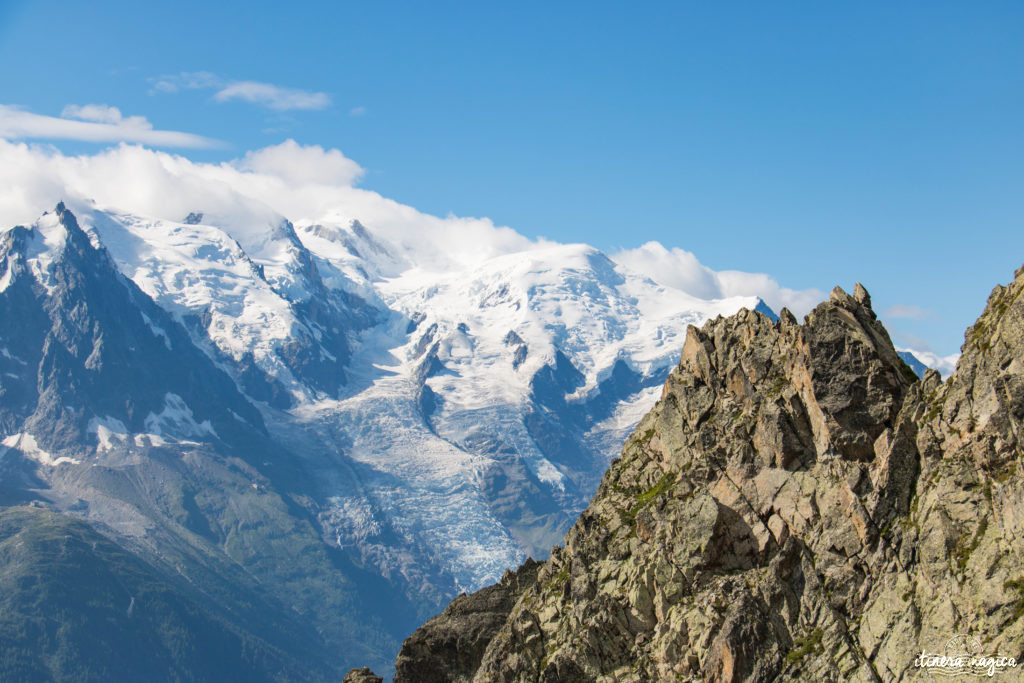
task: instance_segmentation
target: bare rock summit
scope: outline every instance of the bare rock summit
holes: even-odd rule
[[[785,309],[777,321],[748,310],[689,329],[678,367],[670,374],[657,406],[642,420],[604,477],[595,497],[551,557],[517,583],[515,601],[496,619],[512,594],[504,583],[460,599],[405,641],[395,681],[638,681],[904,680],[926,676],[919,654],[942,653],[951,642],[969,642],[987,654],[1024,659],[1024,486],[1021,475],[1024,396],[1024,268],[1009,286],[995,288],[981,317],[968,331],[958,369],[944,384],[933,370],[920,380],[899,357],[860,283],[851,296],[838,287],[800,323]],[[459,605],[487,603],[486,630]],[[445,646],[424,649],[445,633]]]

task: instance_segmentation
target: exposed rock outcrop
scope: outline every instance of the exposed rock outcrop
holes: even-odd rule
[[[348,673],[341,683],[383,683],[383,677],[375,675],[369,667],[353,668]]]
[[[482,660],[486,647],[504,624],[513,607],[525,590],[535,584],[541,563],[529,559],[515,572],[507,571],[499,583],[484,588],[471,594],[459,596],[439,615],[430,620],[405,641],[396,661],[395,683],[439,683],[471,681]]]
[[[944,384],[933,370],[920,381],[899,357],[873,311],[867,291],[858,284],[852,296],[838,288],[800,324],[784,309],[777,322],[749,310],[690,329],[678,368],[669,377],[658,405],[644,418],[606,474],[593,501],[516,602],[472,672],[483,634],[460,633],[459,601],[408,639],[406,648],[443,632],[456,651],[438,650],[435,663],[420,649],[419,670],[444,670],[441,660],[463,664],[431,681],[865,680],[901,680],[924,674],[914,661],[923,652],[941,653],[953,637],[965,638],[986,654],[1024,659],[1024,494],[1021,476],[1024,394],[1024,268],[1010,286],[995,288],[978,323],[969,329],[958,369]],[[493,587],[459,600],[481,600]]]

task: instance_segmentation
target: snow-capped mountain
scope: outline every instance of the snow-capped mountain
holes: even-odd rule
[[[9,230],[0,237],[0,453],[4,498],[32,501],[79,518],[204,592],[242,576],[251,602],[307,614],[327,648],[347,647],[388,657],[407,628],[460,590],[477,589],[529,555],[545,556],[586,504],[629,430],[651,406],[678,357],[687,326],[746,307],[766,309],[756,296],[703,300],[655,282],[587,246],[537,242],[496,254],[448,256],[444,245],[396,240],[349,215],[293,223],[269,211],[219,217],[197,208],[176,223],[83,204],[48,212],[33,225]],[[241,607],[225,596],[213,602],[236,617]],[[310,586],[330,583],[328,600]],[[280,647],[276,630],[258,636]],[[368,614],[363,627],[352,630],[350,620]],[[379,610],[385,592],[394,609]]]

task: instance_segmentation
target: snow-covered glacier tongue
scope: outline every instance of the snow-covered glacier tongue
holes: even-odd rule
[[[217,217],[195,212],[178,223],[107,211],[91,211],[84,221],[127,276],[189,329],[198,344],[231,376],[260,409],[273,435],[315,476],[303,486],[328,542],[337,544],[409,593],[432,603],[491,581],[527,556],[544,557],[586,504],[626,435],[652,403],[678,355],[688,325],[764,304],[752,296],[705,301],[657,283],[614,262],[597,249],[581,244],[534,243],[507,253],[470,258],[387,238],[355,219],[296,224],[272,213]]]
[[[362,333],[348,371],[352,379],[342,400],[312,401],[294,409],[279,429],[317,426],[320,449],[332,444],[352,462],[359,475],[337,479],[337,491],[325,498],[324,524],[342,545],[359,548],[362,558],[386,573],[400,571],[424,584],[452,591],[472,589],[528,556],[545,557],[587,502],[626,435],[653,403],[670,369],[676,364],[687,325],[762,303],[754,297],[704,301],[660,285],[617,264],[589,245],[546,244],[478,260],[418,260],[416,252],[378,237],[357,221],[348,224],[298,226],[297,232],[306,247],[338,272],[365,283],[391,311],[391,320]]]

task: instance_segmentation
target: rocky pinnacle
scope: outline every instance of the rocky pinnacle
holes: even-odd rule
[[[945,383],[931,370],[920,381],[898,356],[860,283],[852,296],[838,288],[800,323],[785,309],[776,322],[748,310],[689,329],[679,365],[670,375],[658,404],[639,424],[564,542],[514,593],[508,612],[487,610],[487,629],[461,615],[457,602],[406,640],[395,680],[479,681],[832,680],[891,681],[926,676],[915,660],[923,652],[941,652],[957,637],[989,654],[1024,659],[1024,487],[1021,475],[1024,396],[1024,268],[1011,285],[995,288],[981,317],[967,332],[959,367]],[[500,598],[484,602],[501,611],[511,594],[499,584]],[[448,652],[422,646],[446,633]]]

